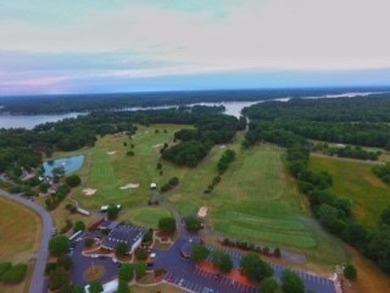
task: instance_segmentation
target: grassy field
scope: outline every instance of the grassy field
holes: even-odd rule
[[[310,216],[304,196],[298,193],[294,182],[285,172],[283,165],[283,150],[269,146],[255,147],[248,150],[240,149],[244,133],[239,133],[233,143],[229,146],[215,146],[207,157],[195,169],[179,168],[163,161],[163,175],[161,176],[156,168],[160,155],[159,150],[164,142],[172,145],[174,132],[185,126],[153,125],[148,128],[142,126],[132,140],[126,137],[116,138],[109,136],[99,139],[95,147],[77,152],[86,155],[86,163],[81,172],[83,185],[73,196],[87,209],[96,210],[103,204],[122,204],[124,209],[120,219],[145,227],[155,227],[159,217],[170,214],[166,209],[146,207],[145,203],[156,195],[149,188],[151,181],[162,185],[174,176],[180,178],[180,184],[175,190],[162,195],[167,203],[177,208],[183,216],[195,215],[201,206],[207,206],[210,210],[209,218],[215,231],[220,234],[257,243],[286,248],[305,254],[314,262],[331,265],[345,260],[345,253],[341,244],[324,232]],[[231,165],[220,183],[210,195],[202,193],[217,173],[217,163],[226,147],[237,150],[237,159]],[[83,188],[98,189],[94,196],[87,196],[82,193]],[[123,190],[119,188],[129,183],[140,184],[140,188]],[[125,156],[131,144],[134,144],[135,157]],[[107,153],[116,151],[112,156]]]
[[[158,223],[159,219],[163,217],[167,217],[171,216],[170,211],[164,208],[156,207],[140,207],[138,208],[130,209],[121,214],[119,220],[124,221],[128,221],[136,225],[146,228],[152,228],[156,229],[158,227]]]
[[[189,173],[187,169],[179,169],[167,163],[163,163],[163,174],[161,177],[156,167],[160,157],[160,149],[164,143],[173,144],[173,133],[185,126],[159,125],[148,128],[141,127],[135,136],[131,140],[126,137],[115,138],[111,136],[104,137],[98,141],[96,147],[82,151],[86,156],[86,164],[81,173],[83,180],[83,188],[89,187],[97,190],[96,194],[89,197],[84,195],[81,187],[75,198],[80,201],[81,205],[89,208],[98,209],[101,205],[108,204],[121,204],[125,207],[133,206],[138,204],[145,203],[155,195],[150,189],[150,183],[155,182],[160,185],[165,183],[171,176],[178,176],[178,169],[181,174]],[[130,189],[122,190],[119,188],[130,183],[141,185],[136,189]],[[126,155],[127,151],[131,149],[136,155],[132,157]],[[112,155],[106,154],[110,152],[117,152]],[[134,149],[130,148],[130,144],[134,144]],[[160,133],[155,133],[156,128]],[[127,146],[123,146],[126,141]]]
[[[25,292],[27,287],[25,283],[27,283],[33,267],[33,259],[40,245],[40,241],[42,234],[42,225],[40,217],[32,211],[16,203],[0,198],[0,205],[2,208],[2,218],[8,221],[0,221],[1,240],[0,243],[0,261],[9,261],[15,264],[18,263],[25,263],[29,264],[29,272],[26,282],[16,286],[8,286],[0,285],[0,292],[15,292],[13,293]]]
[[[323,170],[327,171],[332,175],[334,183],[333,190],[335,195],[344,198],[352,199],[355,213],[358,219],[364,224],[369,227],[374,227],[378,225],[380,215],[383,210],[390,205],[390,188],[387,186],[371,172],[372,166],[364,163],[348,161],[312,156],[311,161],[311,168],[314,170]]]
[[[228,147],[237,150],[237,159],[223,176],[220,183],[211,194],[207,195],[203,193],[206,187],[217,173],[216,165],[224,149],[218,147],[214,148],[208,158],[189,175],[183,179],[179,188],[170,194],[167,201],[177,206],[183,215],[194,215],[201,206],[208,206],[210,211],[209,217],[216,232],[230,237],[273,246],[278,246],[305,253],[311,260],[332,265],[346,259],[346,254],[339,242],[326,234],[310,217],[304,197],[298,193],[293,181],[285,172],[282,161],[283,150],[270,146],[256,147],[249,150],[242,150],[240,144],[242,135],[239,135],[234,143]]]

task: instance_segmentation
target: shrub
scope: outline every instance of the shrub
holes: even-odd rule
[[[126,243],[121,243],[117,245],[115,251],[115,255],[119,257],[124,257],[128,252],[128,247]]]
[[[27,268],[28,268],[26,264],[17,264],[6,271],[0,276],[0,280],[6,283],[13,284],[17,284],[23,281],[25,278],[27,274]]]
[[[79,186],[81,183],[81,178],[77,175],[72,175],[70,176],[69,176],[65,178],[65,182],[68,186],[72,188],[75,187]]]
[[[357,278],[357,271],[355,267],[351,264],[348,264],[344,269],[343,273],[346,278],[352,281],[355,281]]]
[[[138,280],[144,276],[145,276],[147,268],[147,264],[143,262],[141,262],[137,264],[135,269],[136,279]]]
[[[158,227],[161,231],[168,233],[174,233],[176,230],[176,221],[174,218],[170,217],[164,217],[159,220]]]
[[[129,282],[133,279],[134,275],[134,269],[132,265],[128,264],[123,264],[120,269],[119,272],[119,279],[124,281]]]
[[[0,263],[0,276],[4,273],[12,268],[12,264],[9,262],[2,262],[4,263]]]
[[[74,225],[73,230],[74,228],[74,232],[81,231],[85,231],[86,227],[85,223],[82,221],[77,221]]]
[[[60,256],[66,254],[70,251],[70,241],[66,236],[60,235],[51,239],[49,243],[49,251],[51,255],[59,257]]]

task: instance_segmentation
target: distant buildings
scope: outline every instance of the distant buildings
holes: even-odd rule
[[[145,232],[143,229],[136,227],[125,225],[120,225],[112,229],[108,236],[105,237],[102,242],[102,248],[114,251],[119,244],[124,243],[128,246],[128,254],[132,253],[141,245],[144,234],[145,236]]]

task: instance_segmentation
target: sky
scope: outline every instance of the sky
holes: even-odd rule
[[[294,87],[337,86],[371,86],[390,85],[390,40],[388,36],[390,0],[109,0],[81,0],[77,1],[61,0],[0,0],[0,95],[122,92],[141,91],[217,89]]]

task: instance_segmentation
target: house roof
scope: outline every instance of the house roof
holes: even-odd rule
[[[141,238],[145,235],[145,231],[143,229],[136,227],[125,225],[121,225],[116,227],[109,233],[109,235],[104,238],[103,241],[102,245],[107,248],[111,249],[115,249],[120,243],[125,243],[128,245],[128,249],[131,250],[132,246]]]

